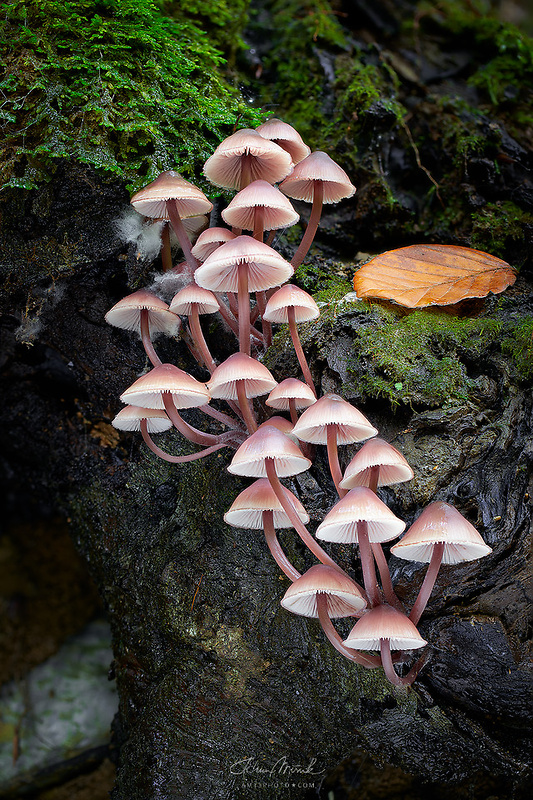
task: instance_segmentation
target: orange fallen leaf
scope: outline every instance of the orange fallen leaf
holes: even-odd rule
[[[499,293],[516,281],[516,271],[504,261],[489,254],[474,249],[452,245],[431,245],[413,245],[385,252],[373,258],[355,274],[353,284],[358,297],[383,298],[411,308],[433,305],[450,305],[468,298],[484,297],[490,292]]]

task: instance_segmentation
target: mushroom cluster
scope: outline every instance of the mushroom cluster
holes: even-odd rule
[[[144,288],[119,301],[105,316],[109,324],[139,333],[151,368],[121,394],[125,405],[112,422],[119,430],[140,431],[147,446],[159,457],[177,464],[205,457],[225,447],[236,450],[227,471],[255,479],[236,499],[224,518],[230,526],[264,530],[267,547],[290,584],[280,604],[293,614],[317,618],[328,640],[343,657],[367,668],[382,667],[391,684],[410,685],[425,661],[421,657],[404,676],[396,671],[409,652],[426,646],[416,627],[425,608],[442,562],[450,564],[479,558],[491,552],[473,526],[446,502],[431,503],[391,550],[395,557],[430,563],[414,606],[408,611],[396,595],[382,544],[398,538],[406,526],[377,496],[378,487],[410,480],[414,474],[402,454],[378,436],[376,428],[351,404],[333,393],[319,397],[298,334],[298,324],[316,319],[320,312],[311,295],[288,282],[307,254],[317,230],[323,205],[351,197],[356,191],[345,172],[326,153],[310,151],[293,127],[273,118],[255,130],[239,130],[222,142],[204,165],[204,174],[214,185],[237,192],[221,215],[229,227],[206,227],[192,244],[191,238],[205,227],[212,204],[201,190],[177,173],[169,170],[131,197],[137,212],[163,223],[161,260],[164,270],[179,276],[182,286],[169,304]],[[308,529],[309,515],[296,496],[280,481],[309,469],[317,446],[326,446],[329,468],[339,499],[312,534]],[[259,359],[272,340],[272,325],[287,324],[302,374],[278,382]],[[162,364],[153,343],[153,335],[180,336],[205,374],[202,382],[172,364]],[[298,223],[299,217],[288,197],[313,204],[304,234],[290,263],[271,246],[276,230]],[[236,352],[219,364],[211,352],[199,317],[217,313],[236,338]],[[281,528],[293,528],[318,562],[301,575],[283,551],[275,530]],[[319,541],[357,544],[361,563],[362,585],[344,571],[322,547]],[[166,452],[153,441],[152,435],[172,429],[201,449],[179,457]],[[208,415],[220,429],[216,434],[194,426],[179,412],[192,408]],[[337,447],[365,441],[343,473]],[[174,266],[167,227],[172,226],[186,261]],[[348,616],[357,620],[344,642],[331,620]],[[275,414],[260,425],[254,398],[262,397]]]

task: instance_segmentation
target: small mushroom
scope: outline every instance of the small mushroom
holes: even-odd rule
[[[224,520],[229,524],[235,527],[250,529],[263,529],[268,547],[278,566],[291,581],[297,580],[301,575],[290,562],[281,547],[276,535],[276,528],[292,528],[292,523],[282,507],[267,479],[262,478],[256,481],[240,493],[224,516]],[[290,500],[293,504],[296,512],[304,525],[309,521],[309,517],[304,507],[292,492],[286,490]]]
[[[293,430],[294,434],[305,441],[317,444],[326,444],[330,469],[332,477],[340,497],[344,496],[345,492],[340,486],[342,475],[338,459],[338,444],[347,444],[357,442],[376,435],[377,431],[361,412],[338,395],[334,394],[326,394],[315,403],[303,412]]]
[[[292,126],[276,118],[271,118],[256,128],[256,130],[262,136],[274,142],[288,152],[295,165],[309,155],[311,151],[309,147],[305,144],[300,135]]]
[[[405,529],[405,523],[394,515],[392,511],[367,487],[356,487],[348,492],[328,513],[317,529],[316,536],[320,540],[359,544],[365,587],[372,605],[378,605],[380,600],[372,551],[370,546],[371,542],[385,542],[396,538]]]
[[[257,397],[268,393],[277,383],[267,368],[260,362],[240,352],[232,355],[215,369],[208,384],[210,395],[214,398],[237,401],[249,431],[253,433],[257,428],[257,424],[253,410],[248,402],[250,398]]]
[[[288,323],[291,337],[296,354],[306,382],[316,397],[316,391],[309,367],[298,334],[297,323],[309,321],[317,318],[320,312],[315,301],[307,292],[292,284],[285,284],[272,295],[267,304],[263,317],[266,321],[274,323]]]
[[[241,129],[225,139],[216,149],[212,156],[207,160],[204,166],[204,174],[216,186],[241,190],[254,180],[265,180],[271,184],[277,183],[288,175],[292,168],[292,161],[290,155],[275,143],[263,137],[253,129]]]
[[[271,392],[265,402],[269,407],[284,411],[289,411],[293,425],[298,421],[297,409],[307,408],[316,402],[316,397],[311,388],[306,384],[295,378],[287,378],[280,382]]]
[[[216,364],[210,352],[200,324],[199,315],[216,313],[219,309],[218,301],[212,292],[199,286],[195,283],[191,283],[179,291],[172,300],[170,306],[170,311],[177,315],[182,314],[188,316],[191,333],[193,339],[209,372],[212,373],[216,368]]]
[[[180,318],[170,311],[168,305],[148,290],[141,289],[120,300],[105,314],[105,319],[109,324],[123,329],[136,331],[140,334],[145,351],[153,366],[159,366],[161,362],[152,344],[152,336],[154,332],[174,333],[180,326]]]
[[[211,254],[195,273],[195,280],[198,285],[215,292],[237,292],[238,299],[239,346],[241,351],[250,356],[250,314],[249,291],[263,291],[285,282],[292,274],[292,268],[286,260],[268,245],[243,235],[222,245]]]
[[[308,570],[288,588],[281,602],[282,607],[294,614],[319,619],[321,626],[329,641],[343,656],[356,663],[369,667],[379,666],[379,660],[347,648],[332,623],[331,618],[359,615],[366,605],[366,599],[355,582],[337,569],[321,564],[312,567]]]
[[[291,174],[280,184],[280,190],[291,198],[313,203],[308,224],[301,242],[291,261],[294,269],[300,266],[312,243],[320,220],[323,204],[338,202],[342,199],[351,197],[356,191],[344,170],[338,165],[325,153],[321,151],[315,151],[298,163]]]
[[[406,677],[402,678],[395,673],[390,650],[409,650],[424,647],[427,643],[420,635],[414,624],[403,614],[397,610],[387,605],[380,605],[365,613],[357,622],[344,642],[346,647],[364,650],[379,650],[385,673],[389,681],[395,685],[410,685],[414,680],[423,662],[418,662]]]
[[[400,541],[391,548],[391,553],[399,558],[430,563],[417,598],[409,616],[412,622],[416,625],[426,606],[437,577],[441,563],[452,564],[478,559],[489,554],[492,550],[484,541],[475,528],[452,506],[439,500],[427,506]]]

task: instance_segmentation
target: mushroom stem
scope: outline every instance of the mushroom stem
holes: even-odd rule
[[[256,206],[254,214],[254,219],[253,238],[263,243],[264,227],[264,218],[265,206]]]
[[[245,384],[244,380],[237,380],[236,385],[238,401],[239,406],[249,433],[254,433],[257,429],[257,422],[250,402],[245,393]]]
[[[140,424],[141,433],[145,443],[152,452],[162,459],[172,463],[185,463],[199,459],[211,454],[224,447],[228,446],[225,442],[209,447],[199,452],[183,456],[172,456],[164,451],[154,443],[147,429],[147,422],[144,418]]]
[[[416,626],[427,604],[436,580],[442,560],[444,549],[444,542],[440,542],[434,545],[430,562],[423,582],[416,600],[409,615],[409,618]]]
[[[273,521],[273,511],[263,511],[263,523],[265,536],[267,544],[272,555],[278,565],[284,574],[293,582],[302,576],[291,563],[283,551],[277,537]]]
[[[371,543],[371,549],[378,569],[385,598],[387,603],[403,613],[404,613],[404,607],[394,591],[388,565],[381,545],[378,541],[377,543]]]
[[[373,668],[381,665],[380,659],[373,656],[366,655],[357,651],[346,647],[334,626],[329,616],[327,609],[327,593],[320,592],[316,596],[318,616],[321,626],[326,636],[335,649],[351,661],[369,668]]]
[[[389,639],[380,639],[380,645],[381,659],[385,674],[390,683],[397,686],[410,686],[414,681],[418,673],[426,661],[426,656],[421,657],[405,677],[400,677],[395,671],[392,658]]]
[[[161,235],[162,242],[161,253],[163,272],[167,272],[173,268],[170,238],[169,222],[164,220]]]
[[[240,421],[226,414],[211,407],[211,406],[207,404],[198,408],[199,411],[213,418],[232,429],[242,431],[244,433]]]
[[[368,523],[363,520],[358,520],[357,527],[358,539],[365,589],[370,601],[371,606],[376,606],[380,604],[380,594],[377,582],[374,560],[368,536]]]
[[[190,241],[180,216],[177,209],[177,202],[174,200],[167,200],[166,206],[170,221],[175,232],[192,275],[200,264],[192,253]]]
[[[206,446],[217,445],[221,443],[221,436],[218,436],[202,432],[190,425],[184,420],[183,420],[175,406],[170,392],[163,392],[162,395],[164,406],[167,414],[173,424],[184,437],[197,444]]]
[[[296,400],[293,398],[289,398],[289,409],[290,413],[291,421],[293,425],[297,423],[298,419],[298,417],[296,405]]]
[[[238,270],[238,315],[239,337],[239,347],[240,351],[250,356],[250,305],[248,287],[248,270],[246,264],[240,263],[237,268]]]
[[[347,574],[320,546],[308,531],[304,524],[301,521],[276,472],[274,459],[270,458],[265,458],[265,466],[268,479],[276,496],[290,520],[294,528],[302,540],[320,562],[333,568],[345,575]],[[355,583],[364,596],[366,594],[360,585]],[[351,576],[347,575],[352,580]]]
[[[347,494],[347,490],[342,489],[339,484],[343,477],[338,458],[337,437],[337,426],[334,424],[327,424],[327,449],[329,468],[338,494],[341,499]]]
[[[313,194],[313,204],[309,220],[305,232],[298,248],[291,261],[291,264],[295,270],[299,267],[306,255],[313,241],[320,220],[323,203],[323,185],[321,181],[317,181],[314,185]]]
[[[404,609],[402,604],[394,591],[388,565],[380,543],[371,543],[371,547],[378,569],[386,601],[392,606],[403,613]],[[369,487],[375,494],[377,489],[379,481],[380,466],[376,465],[371,467],[369,479]]]
[[[306,382],[316,396],[316,390],[304,352],[300,342],[299,336],[296,323],[294,306],[289,306],[287,310],[289,330],[297,358],[303,373]]]
[[[254,157],[248,152],[247,152],[242,155],[241,166],[240,189],[241,190],[245,188],[252,182],[252,171],[251,169]]]
[[[160,366],[162,363],[155,350],[150,336],[149,325],[149,313],[148,309],[142,309],[140,313],[141,335],[142,342],[146,353],[150,361],[154,367]]]
[[[238,325],[234,317],[221,299],[217,295],[217,300],[219,307],[220,314],[230,329],[238,336]],[[259,340],[262,345],[264,341],[263,335],[253,327],[251,327],[250,332],[251,336]],[[230,295],[228,292],[228,298]]]
[[[212,374],[216,368],[216,364],[213,359],[205,339],[200,323],[198,309],[198,304],[192,303],[191,312],[188,318],[192,337],[195,343],[198,348],[208,370]]]
[[[268,347],[272,344],[272,326],[270,322],[264,319],[264,313],[266,305],[266,291],[258,291],[256,294],[257,306],[261,315],[262,327],[265,342],[265,346]]]

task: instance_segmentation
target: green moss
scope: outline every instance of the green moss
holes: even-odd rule
[[[29,189],[53,170],[54,159],[71,157],[126,178],[134,188],[157,175],[162,169],[176,168],[190,176],[237,121],[251,125],[260,120],[258,114],[245,105],[237,92],[222,78],[223,56],[197,22],[219,5],[211,0],[194,3],[192,18],[185,15],[182,4],[171,4],[172,19],[152,0],[15,0],[1,5],[0,46],[4,68],[0,83],[3,99],[1,114],[4,126],[3,184]],[[223,16],[214,25],[219,32],[215,40],[221,46],[238,45],[236,27],[221,31],[230,8],[222,3]],[[244,16],[245,0],[238,2],[239,20]]]
[[[373,304],[373,312],[379,314],[380,322],[357,327],[354,337],[354,357],[350,370],[354,375],[354,385],[361,392],[370,396],[387,398],[392,405],[420,403],[430,407],[455,402],[465,402],[476,388],[476,364],[486,363],[490,356],[502,351],[511,356],[518,375],[527,379],[532,373],[533,319],[517,314],[499,313],[492,317],[460,318],[445,313],[419,310],[398,319],[395,313]]]
[[[468,78],[468,83],[479,90],[485,103],[490,106],[492,114],[502,111],[506,115],[512,134],[523,135],[525,127],[533,123],[533,40],[514,25],[502,22],[493,12],[493,7],[488,0],[444,0],[436,6],[426,2],[419,4],[419,12],[430,17],[441,26],[458,36],[464,36],[470,43],[475,42],[477,48],[483,55],[480,64]]]
[[[267,76],[267,82],[261,87],[263,104],[277,107],[277,116],[281,116],[293,125],[313,149],[324,149],[326,144],[325,131],[327,126],[325,110],[331,99],[328,87],[324,85],[324,70],[319,58],[317,48],[343,49],[347,47],[345,34],[328,0],[273,0],[266,5],[273,31],[273,44],[264,59],[263,65]],[[260,17],[256,23],[252,22],[252,31],[256,25],[257,35],[262,38],[269,35],[264,29],[264,18]]]
[[[523,239],[524,225],[533,226],[533,214],[525,211],[509,200],[487,204],[479,211],[472,214],[472,220],[473,226],[471,240],[473,247],[483,250],[490,249],[492,253],[504,257],[510,241],[519,241]]]

